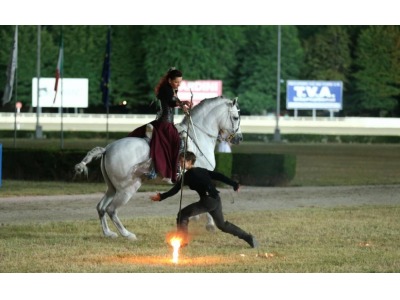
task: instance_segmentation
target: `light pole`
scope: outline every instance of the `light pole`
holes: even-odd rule
[[[280,67],[281,61],[281,25],[278,25],[278,32],[277,53],[277,85],[276,114],[276,126],[274,134],[274,141],[276,142],[280,142],[281,140],[279,125],[280,107],[280,94],[281,74],[281,65]]]

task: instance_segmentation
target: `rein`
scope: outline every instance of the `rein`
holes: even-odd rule
[[[215,141],[218,140],[224,140],[228,142],[233,138],[239,129],[240,127],[240,116],[239,119],[239,125],[237,129],[232,133],[228,135],[225,139],[222,139],[222,137],[218,132],[218,135],[211,134],[206,131],[201,127],[194,123],[193,122],[190,113],[187,116],[187,126],[186,131],[184,130],[182,131],[187,133],[186,134],[185,150],[186,152],[187,142],[187,138],[190,137],[190,138],[202,156],[204,156],[207,161],[212,168],[212,165],[205,154],[202,151],[199,145],[198,146],[196,131],[195,132],[195,127],[205,134],[209,137],[213,138]],[[234,122],[231,116],[232,115],[231,110],[229,110],[229,114],[232,127],[233,130],[234,128]],[[190,123],[194,134],[194,138],[190,133]]]
[[[207,133],[207,132],[196,124],[191,123],[194,125],[192,126],[197,128],[208,136],[212,138],[217,139],[218,137],[218,136]],[[194,132],[194,129],[193,130]]]
[[[197,139],[194,138],[190,135],[189,130],[184,131],[182,132],[186,132],[186,144],[187,142],[187,138],[190,137],[190,138],[202,156],[204,156],[207,161],[212,168],[212,165],[210,161],[209,161],[207,157],[202,151],[197,142]],[[193,131],[196,137],[195,131],[194,127],[193,130]],[[187,147],[186,145],[185,147]]]

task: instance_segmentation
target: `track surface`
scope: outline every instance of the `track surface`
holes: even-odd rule
[[[242,186],[238,194],[230,189],[220,188],[225,215],[229,216],[230,212],[242,211],[294,209],[304,207],[326,207],[372,205],[400,205],[400,185],[380,185],[374,186],[309,187],[289,187],[271,188]],[[0,225],[11,224],[23,224],[62,221],[87,220],[98,219],[96,205],[102,197],[102,193],[85,195],[36,196],[30,197],[12,197],[0,198]],[[148,197],[154,193],[147,192],[138,193],[124,206],[118,212],[121,220],[147,216],[168,216],[175,217],[179,209],[180,193],[162,202],[152,202]],[[182,207],[197,200],[197,194],[192,191],[185,189],[183,193]]]

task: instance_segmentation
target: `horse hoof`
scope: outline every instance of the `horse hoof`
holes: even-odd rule
[[[126,238],[131,241],[136,241],[137,239],[136,235],[131,233],[132,234],[129,234]]]
[[[206,226],[206,230],[210,232],[215,232],[215,226],[210,224],[207,224]]]
[[[167,183],[168,184],[173,185],[173,183],[171,179],[172,178],[165,178],[165,176],[162,180],[162,181]]]
[[[118,233],[117,235],[115,232],[111,232],[107,234],[104,235],[108,238],[114,239],[118,237]]]

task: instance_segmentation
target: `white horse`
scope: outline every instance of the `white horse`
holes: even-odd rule
[[[119,235],[109,229],[106,214],[108,215],[122,236],[132,240],[137,240],[136,235],[125,228],[118,217],[117,210],[128,202],[139,189],[143,181],[148,180],[145,174],[149,173],[151,163],[149,143],[144,138],[126,137],[113,142],[104,147],[96,147],[89,151],[80,163],[75,165],[75,174],[88,173],[87,165],[94,159],[101,158],[101,170],[107,186],[106,192],[96,207],[99,215],[104,236],[114,238]],[[237,98],[231,100],[221,96],[215,98],[205,99],[192,109],[189,115],[184,117],[180,123],[175,124],[182,139],[187,142],[187,150],[192,151],[197,156],[196,165],[211,170],[215,169],[215,146],[218,138],[225,137],[233,144],[239,144],[242,140],[242,135],[240,129],[240,117]],[[205,227],[209,230],[214,229],[215,225],[211,216],[207,214],[208,223]]]

